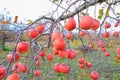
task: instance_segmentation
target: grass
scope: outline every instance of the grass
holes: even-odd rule
[[[54,56],[54,60],[50,62],[46,58],[45,56],[44,61],[41,57],[40,60],[39,60],[41,64],[40,67],[36,67],[35,64],[35,62],[33,62],[33,66],[31,61],[30,63],[29,63],[31,55],[37,55],[34,53],[31,54],[29,51],[27,54],[22,54],[21,57],[20,62],[21,62],[29,66],[31,65],[32,65],[31,69],[31,74],[28,74],[27,78],[24,80],[76,80],[90,80],[90,72],[94,70],[99,72],[100,78],[99,80],[120,80],[120,60],[117,59],[117,56],[116,49],[119,45],[119,37],[118,40],[115,38],[113,37],[109,39],[104,39],[106,42],[107,52],[108,50],[111,54],[111,56],[110,57],[106,57],[103,51],[102,53],[95,44],[95,49],[98,51],[89,52],[89,51],[86,53],[81,52],[81,50],[79,48],[82,44],[80,40],[77,40],[69,41],[70,45],[69,43],[71,49],[76,49],[77,53],[77,55],[76,59],[72,60],[65,58],[66,59],[62,59],[58,56]],[[64,63],[69,65],[71,69],[69,74],[64,75],[64,74],[59,73],[55,73],[53,69],[53,67],[55,63]],[[92,67],[88,69],[89,68],[80,69],[79,67],[78,58],[82,56],[85,56],[86,60],[91,62],[92,63]],[[4,51],[0,52],[0,62],[5,58],[9,51],[10,50],[14,49],[15,44],[14,42],[10,42],[6,44],[6,46],[8,51]],[[35,79],[33,74],[32,73],[35,69],[40,69],[42,73],[41,76]],[[89,44],[89,39],[86,37],[84,37],[83,40],[84,40],[84,44],[87,45]],[[46,54],[52,53],[52,48],[50,48],[45,50]],[[21,76],[23,75],[24,76],[22,73]]]

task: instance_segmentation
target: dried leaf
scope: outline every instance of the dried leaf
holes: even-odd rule
[[[75,46],[78,46],[79,42],[78,44],[78,40],[74,40],[73,42]]]
[[[18,19],[18,16],[15,16],[14,23],[17,23]]]
[[[27,23],[27,24],[31,25],[29,24],[32,24],[32,20],[28,20]]]
[[[107,10],[105,15],[108,16],[109,16],[109,14],[110,8],[108,9]]]

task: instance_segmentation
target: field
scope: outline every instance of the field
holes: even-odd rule
[[[54,57],[52,61],[47,60],[46,56],[44,58],[40,57],[39,62],[40,60],[40,66],[38,67],[35,66],[35,61],[31,61],[34,59],[31,60],[31,56],[35,56],[36,54],[28,52],[27,54],[22,54],[21,57],[20,62],[21,62],[29,66],[30,71],[31,72],[27,73],[27,77],[26,76],[25,80],[91,80],[90,77],[90,72],[93,71],[97,71],[99,74],[99,80],[120,80],[120,60],[118,59],[117,58],[117,54],[116,49],[119,45],[120,44],[119,40],[120,40],[119,38],[111,37],[109,39],[105,39],[106,43],[107,52],[110,52],[110,56],[105,56],[105,52],[101,52],[100,47],[99,49],[95,42],[94,42],[95,44],[93,49],[88,49],[85,53],[81,51],[80,46],[82,45],[81,41],[77,39],[71,40],[69,40],[70,49],[75,49],[77,53],[77,57],[76,58],[72,60],[67,58],[61,58],[57,55],[52,56]],[[0,64],[4,64],[5,65],[9,63],[7,62],[1,63],[2,62],[6,59],[7,54],[14,49],[15,43],[16,42],[8,42],[6,45],[6,51],[2,51],[0,52]],[[55,63],[64,63],[70,66],[70,72],[68,74],[56,73],[53,68],[53,67]],[[85,66],[85,64],[84,63],[84,68],[80,68],[78,60],[79,57],[85,57],[86,61],[88,61],[92,63],[92,67],[89,68]],[[39,69],[41,70],[41,74],[40,77],[34,78],[33,72],[35,69]],[[82,38],[84,41],[84,45],[88,46],[89,42],[89,38],[87,37]],[[46,55],[52,52],[52,48],[46,48],[45,51]],[[26,74],[20,74],[21,76],[26,75]],[[41,44],[41,42],[38,43]],[[11,66],[10,67],[11,69]]]

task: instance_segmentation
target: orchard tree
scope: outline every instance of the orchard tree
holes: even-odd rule
[[[56,5],[56,9],[47,15],[44,15],[40,17],[34,21],[29,23],[28,26],[21,29],[18,36],[15,44],[16,44],[12,52],[11,52],[7,55],[5,60],[3,60],[0,64],[0,79],[11,80],[34,80],[32,79],[43,80],[50,79],[54,80],[58,79],[63,80],[91,80],[89,79],[96,80],[103,79],[116,80],[120,79],[119,71],[120,67],[119,68],[120,61],[119,63],[120,57],[120,48],[117,41],[119,40],[119,30],[115,32],[114,31],[114,30],[119,29],[119,25],[120,21],[119,19],[120,15],[119,10],[115,10],[118,6],[119,8],[120,0],[48,0],[51,2]],[[29,39],[20,40],[22,39],[20,39],[23,34],[27,37],[29,37]],[[110,48],[116,43],[117,44],[114,48]],[[111,43],[111,42],[115,42],[115,43]],[[114,32],[113,36],[112,34]]]
[[[0,49],[3,50],[5,49],[5,46],[6,42],[16,41],[17,34],[18,34],[20,30],[23,30],[21,29],[26,27],[26,25],[22,23],[17,23],[18,17],[19,16],[15,16],[14,22],[13,20],[12,22],[11,17],[9,11],[5,10],[7,9],[5,7],[3,11],[1,11],[0,18]]]

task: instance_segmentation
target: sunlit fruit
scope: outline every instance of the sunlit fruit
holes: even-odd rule
[[[92,17],[88,16],[84,16],[80,19],[80,23],[78,24],[80,24],[80,28],[86,30],[87,30],[91,29],[93,25],[93,21]]]
[[[58,50],[53,47],[53,53],[54,55],[58,55],[59,54],[59,50]]]
[[[44,32],[44,25],[42,24],[35,27],[35,29],[39,31],[39,35],[40,34]]]
[[[90,74],[90,76],[92,79],[93,80],[98,80],[99,76],[99,75],[96,71],[92,71]]]
[[[85,58],[81,57],[79,59],[78,57],[78,61],[80,64],[84,64],[85,62]]]
[[[41,71],[39,70],[35,70],[34,72],[34,76],[37,77],[39,77],[41,75]]]
[[[107,28],[107,29],[111,27],[111,24],[107,22],[106,21],[105,28]]]
[[[36,61],[35,64],[37,67],[40,66],[40,61]]]
[[[51,39],[54,43],[55,39],[59,38],[63,38],[63,33],[62,33],[58,31],[54,32],[53,32],[51,36]]]
[[[45,52],[44,51],[40,51],[39,55],[42,57],[46,56],[45,55]]]
[[[101,48],[106,46],[105,43],[105,42],[99,40],[97,43],[99,48],[100,47]]]
[[[119,32],[117,31],[116,30],[113,34],[114,37],[118,37],[119,36]]]
[[[31,28],[28,32],[28,36],[31,38],[36,38],[39,34],[38,30],[32,29]]]
[[[62,58],[67,58],[68,57],[68,53],[64,50],[60,50],[59,52],[59,56]]]
[[[86,67],[88,68],[92,67],[92,63],[88,61],[86,63]]]
[[[18,62],[12,66],[12,71],[16,73],[19,73],[23,71],[24,67],[24,65],[20,62]]]
[[[109,32],[105,32],[101,35],[105,38],[108,38],[110,36]]]
[[[60,63],[55,63],[53,69],[54,67],[54,71],[58,73],[61,71],[59,69]]]
[[[75,29],[76,27],[76,22],[74,18],[75,17],[70,17],[72,18],[69,18],[65,25],[65,29],[69,31],[71,31]]]
[[[117,21],[114,25],[114,27],[118,27],[119,23],[119,21]]]
[[[92,43],[90,43],[89,46],[90,48],[94,48],[94,44]]]
[[[73,34],[71,33],[67,33],[66,38],[67,36],[67,39],[71,40],[73,38]]]
[[[48,54],[47,57],[47,58],[49,61],[53,60],[53,55],[52,54]]]
[[[20,53],[24,53],[28,52],[30,48],[30,44],[27,42],[19,42],[17,45],[17,51]]]
[[[13,73],[9,75],[6,80],[20,80],[20,78],[19,74],[15,73]]]
[[[80,31],[79,34],[80,37],[82,37],[86,35],[86,32],[84,31]]]
[[[93,30],[97,30],[99,28],[100,24],[100,22],[98,20],[94,19],[93,19],[93,26],[90,28]]]
[[[65,74],[69,73],[70,69],[70,67],[68,65],[64,64],[60,64],[59,69],[60,72],[64,74]]]
[[[79,68],[83,69],[84,68],[84,64],[79,64]]]
[[[118,54],[117,57],[118,60],[120,60],[120,54]]]
[[[107,50],[107,48],[106,47],[102,47],[101,50],[102,52],[106,52]]]
[[[56,49],[59,50],[64,50],[66,46],[66,43],[64,39],[58,38],[54,41],[54,43],[53,44]]]
[[[7,56],[8,61],[15,62],[17,62],[20,58],[20,54],[17,52],[10,52]]]
[[[120,55],[120,46],[118,47],[117,47],[116,51],[118,52],[116,53]]]
[[[37,60],[35,61],[39,60],[39,55],[36,55],[34,58],[34,60]]]
[[[23,68],[22,72],[25,73],[28,71],[28,66],[27,65],[23,65]]]
[[[74,50],[70,50],[68,57],[70,59],[75,59],[77,55],[76,51]]]
[[[0,80],[3,80],[1,79],[5,78],[7,71],[5,67],[1,65],[0,66]]]
[[[105,52],[105,56],[108,57],[110,56],[110,53],[109,52]]]

